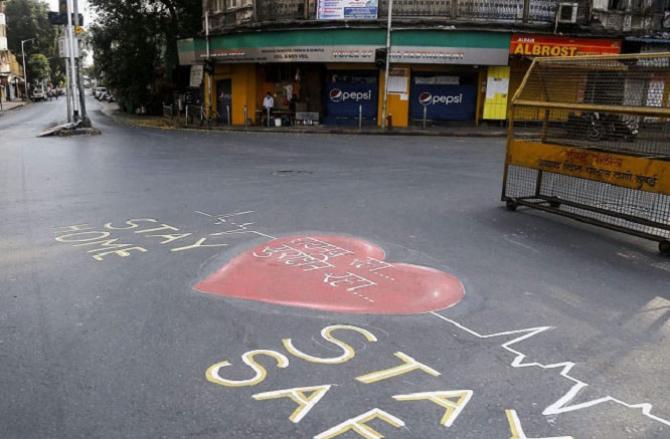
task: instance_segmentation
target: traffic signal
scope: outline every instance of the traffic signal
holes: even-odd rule
[[[375,52],[375,65],[379,68],[384,68],[386,65],[387,53],[387,49],[385,48],[377,48]]]

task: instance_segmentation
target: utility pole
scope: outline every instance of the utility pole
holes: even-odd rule
[[[72,122],[77,122],[80,120],[77,102],[77,88],[76,86],[77,80],[75,64],[75,52],[76,48],[75,44],[74,31],[72,24],[72,0],[67,0],[67,19],[66,34],[68,51],[69,67],[68,71],[69,75],[69,84],[68,84],[72,94]]]
[[[212,73],[207,72],[207,80],[205,90],[208,105],[206,109],[207,114],[206,115],[208,119],[210,118],[212,106],[212,98],[211,94],[212,88]],[[206,63],[210,61],[210,37],[209,14],[209,10],[205,10],[205,22],[206,44]],[[203,106],[205,100],[203,96]]]
[[[30,42],[34,41],[34,37],[30,39],[22,40],[21,43],[23,70],[24,87],[25,93],[24,100],[27,100],[29,96],[29,85],[27,80],[27,76],[26,63],[24,46],[26,42]]]
[[[78,56],[76,60],[76,81],[78,85],[79,96],[80,100],[81,118],[81,122],[82,126],[87,127],[91,126],[90,120],[87,115],[85,100],[85,94],[83,84],[81,78],[81,74],[82,60],[81,53],[78,53]],[[74,12],[74,24],[75,28],[79,28],[79,15],[78,0],[73,0]],[[78,40],[75,38],[72,39],[78,46]]]
[[[384,84],[383,104],[382,111],[382,129],[388,129],[388,94],[391,54],[391,49],[392,45],[391,42],[392,22],[393,0],[388,0],[388,15],[387,26],[386,49],[385,79]]]

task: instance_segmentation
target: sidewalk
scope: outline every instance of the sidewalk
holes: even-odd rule
[[[13,110],[25,106],[27,103],[24,101],[3,101],[0,105],[1,107],[0,114],[4,113],[4,112]]]
[[[254,132],[277,133],[308,134],[337,134],[360,135],[398,135],[421,136],[470,137],[504,137],[507,133],[507,128],[498,126],[454,126],[428,127],[424,129],[419,127],[399,128],[393,128],[386,131],[378,127],[363,127],[360,131],[357,127],[320,125],[284,127],[236,126],[214,125],[212,127],[202,126],[198,124],[186,126],[178,120],[172,120],[159,116],[143,116],[127,114],[118,110],[116,104],[100,103],[102,113],[122,123],[134,126],[179,130],[197,130],[231,132]]]

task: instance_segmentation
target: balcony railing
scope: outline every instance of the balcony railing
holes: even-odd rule
[[[394,0],[393,12],[394,18],[407,20],[416,19],[426,19],[445,20],[457,22],[500,23],[508,23],[518,25],[554,25],[560,3],[578,3],[576,24],[591,24],[591,2],[587,0],[416,0]],[[228,28],[247,23],[260,22],[282,22],[308,20],[315,20],[318,0],[255,0],[255,4],[244,8],[211,14],[211,21],[213,28]],[[636,25],[638,21],[642,24],[651,23],[652,19],[643,11],[631,12],[626,13],[636,22],[628,26],[631,30],[639,29],[642,25]],[[603,18],[596,16],[596,21],[608,28],[619,31],[626,31],[626,24],[619,25],[615,22],[618,17],[614,15]],[[388,14],[388,0],[379,0],[379,19],[383,20]]]

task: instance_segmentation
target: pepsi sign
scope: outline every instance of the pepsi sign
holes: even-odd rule
[[[431,120],[470,120],[474,119],[475,108],[476,104],[476,90],[474,86],[467,85],[463,86],[449,85],[421,84],[413,84],[411,91],[410,115],[413,120],[422,120],[425,108],[427,118]]]
[[[365,101],[370,101],[372,98],[372,89],[365,91],[344,91],[339,88],[334,88],[330,91],[329,96],[330,100],[334,103],[338,103],[350,101],[358,102]]]
[[[324,122],[330,124],[356,124],[359,116],[359,108],[362,109],[362,115],[365,121],[371,123],[377,119],[378,98],[377,83],[354,84],[341,82],[328,83],[326,90],[325,105],[326,114]]]
[[[434,95],[429,92],[422,92],[419,97],[419,103],[424,106],[433,105],[457,105],[463,103],[463,93],[455,95]]]

